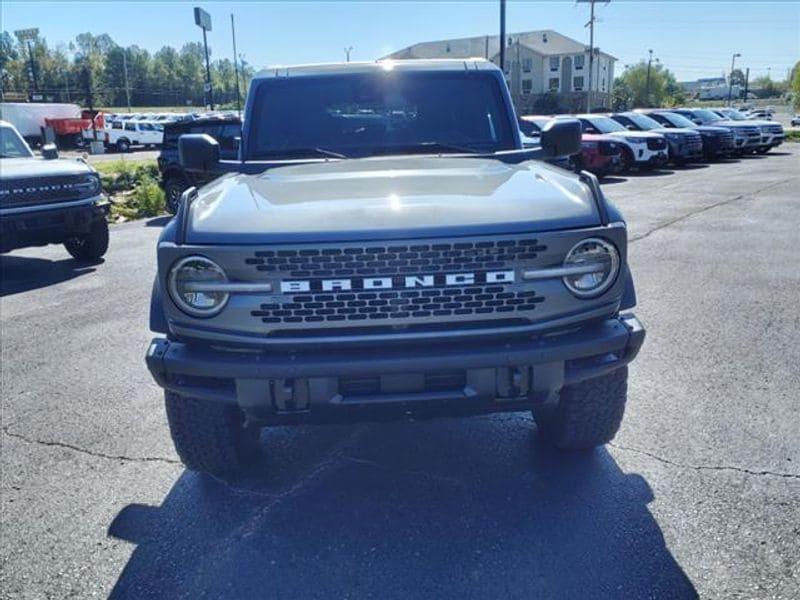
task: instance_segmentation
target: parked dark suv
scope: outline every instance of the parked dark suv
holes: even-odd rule
[[[241,134],[241,120],[237,117],[226,116],[222,117],[211,117],[165,124],[163,143],[157,162],[161,177],[161,187],[165,190],[167,208],[170,213],[175,214],[182,192],[191,186],[200,187],[222,173],[212,170],[204,172],[187,172],[179,165],[178,148],[178,138],[184,134],[208,134],[219,143],[221,158],[228,160],[237,159],[239,139]]]

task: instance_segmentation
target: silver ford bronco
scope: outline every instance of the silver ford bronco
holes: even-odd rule
[[[252,80],[237,161],[220,161],[218,144],[207,135],[182,135],[178,144],[184,169],[227,173],[199,190],[191,188],[183,194],[176,217],[165,227],[158,244],[158,272],[152,293],[150,326],[158,335],[149,346],[145,360],[157,383],[165,389],[167,416],[177,452],[188,468],[218,474],[237,471],[256,449],[260,430],[267,425],[433,417],[532,410],[541,435],[561,449],[583,449],[609,442],[619,429],[626,399],[627,364],[635,357],[646,335],[640,322],[627,311],[635,305],[634,286],[626,260],[627,240],[625,221],[588,172],[577,176],[540,160],[573,154],[580,150],[581,128],[577,121],[558,120],[543,131],[539,147],[523,149],[504,75],[492,63],[481,60],[420,60],[272,68]]]

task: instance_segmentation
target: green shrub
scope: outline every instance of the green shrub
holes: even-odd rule
[[[165,210],[165,197],[163,191],[153,177],[145,176],[140,179],[133,193],[133,202],[135,205],[138,217],[150,217],[162,214]]]

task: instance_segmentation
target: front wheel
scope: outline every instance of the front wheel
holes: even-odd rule
[[[170,177],[164,182],[165,202],[168,212],[175,215],[178,209],[182,193],[186,190],[189,185],[187,181],[181,177]]]
[[[189,469],[218,476],[235,473],[243,468],[256,453],[258,446],[258,430],[251,427],[246,427],[243,413],[236,407],[228,404],[182,396],[166,390],[165,395],[166,413],[171,434],[176,450],[181,460]]]
[[[626,148],[622,152],[620,159],[620,167],[619,172],[624,174],[630,172],[633,167],[634,163],[634,158],[631,150]]]
[[[761,147],[756,150],[757,153],[762,155],[768,153],[771,149],[771,147]]]
[[[563,388],[556,403],[543,405],[534,409],[534,418],[541,434],[549,442],[560,449],[569,450],[587,449],[604,444],[613,439],[620,426],[624,412],[627,394],[627,367],[622,367],[608,374],[584,381]]]
[[[106,253],[109,243],[109,234],[108,225],[104,217],[93,223],[88,233],[73,237],[65,241],[64,245],[67,251],[76,259],[86,261],[97,261]]]
[[[117,140],[116,145],[117,151],[121,153],[126,153],[130,151],[130,144],[126,139],[122,139],[118,141]]]

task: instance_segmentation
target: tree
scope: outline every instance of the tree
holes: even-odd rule
[[[732,71],[730,75],[730,84],[734,86],[739,86],[744,87],[745,83],[745,76],[741,69],[736,68]]]
[[[793,96],[793,102],[795,109],[800,110],[800,60],[793,67],[790,77],[790,90]]]
[[[650,65],[649,86],[648,91],[648,63],[642,59],[638,64],[627,67],[620,77],[615,79],[612,101],[616,109],[652,106],[670,106],[685,102],[685,97],[674,75],[665,67],[659,63]]]

